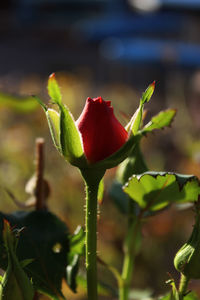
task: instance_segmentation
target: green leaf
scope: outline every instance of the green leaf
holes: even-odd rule
[[[59,151],[60,152],[61,152],[60,141],[60,116],[58,112],[52,109],[47,109],[46,114],[50,131],[54,144]]]
[[[47,107],[43,101],[38,97],[34,95],[33,97],[32,95],[33,99],[34,99],[41,105],[45,112],[46,112],[47,108]]]
[[[136,300],[151,299],[152,297],[153,291],[150,289],[145,289],[141,290],[137,289],[132,289],[134,290],[130,290],[129,294],[129,298],[127,299],[132,300],[138,299]]]
[[[22,261],[20,261],[20,264],[22,268],[24,268],[28,265],[34,261],[34,259],[25,259]]]
[[[141,131],[141,133],[145,134],[149,132],[151,132],[156,129],[161,129],[165,127],[170,126],[176,114],[176,110],[174,109],[167,109],[169,110],[162,111],[151,119],[151,120]]]
[[[68,255],[68,264],[66,270],[66,279],[69,286],[73,292],[76,292],[77,284],[77,277],[79,265],[79,259],[82,254],[83,256],[84,251],[85,241],[85,233],[82,227],[78,226],[76,230],[72,236],[70,238],[70,251]]]
[[[23,97],[15,96],[8,94],[0,92],[0,107],[7,107],[12,109],[16,111],[17,112],[24,113],[28,113],[33,111],[37,109],[38,108],[38,104],[33,97]]]
[[[122,184],[116,181],[114,181],[109,191],[109,195],[114,202],[116,206],[122,214],[126,214],[128,213],[129,203],[129,198],[127,194],[125,193],[124,192],[122,188]]]
[[[76,279],[78,271],[79,265],[79,256],[80,255],[76,254],[71,258],[71,260],[68,265],[66,269],[66,277],[67,283],[73,292],[76,293],[77,284]]]
[[[84,251],[85,238],[85,234],[84,229],[80,226],[78,226],[75,231],[73,235],[71,236],[70,237],[70,255],[78,254],[83,255]]]
[[[47,295],[53,299],[60,299],[59,296],[63,298],[61,291],[61,284],[66,275],[66,268],[68,263],[67,258],[69,250],[69,237],[68,230],[65,224],[52,213],[44,211],[36,211],[28,212],[21,211],[8,215],[0,213],[0,245],[2,244],[2,238],[3,220],[4,218],[8,220],[13,227],[18,228],[25,227],[20,236],[17,249],[17,256],[20,262],[29,259],[34,260],[24,268],[25,272],[32,281],[34,288],[40,292]],[[0,267],[5,269],[7,264],[5,249],[0,247]]]
[[[200,189],[199,182],[197,177],[192,175],[183,175],[170,172],[148,172],[138,175],[133,175],[127,183],[123,188],[126,193],[135,201],[136,201],[141,208],[145,210],[149,210],[154,211],[159,210],[163,208],[172,203],[178,203],[193,202],[198,200],[198,196],[200,193]]]
[[[199,300],[199,299],[198,295],[194,292],[191,292],[187,294],[184,298],[184,300]]]
[[[49,76],[48,85],[48,93],[51,98],[52,101],[57,104],[61,104],[62,98],[61,94],[60,89],[55,78],[55,73],[54,73]]]
[[[105,283],[98,281],[98,285],[97,286],[98,290],[98,294],[99,296],[103,296],[113,298],[117,298],[118,294],[117,290],[113,289],[112,287]],[[80,286],[85,289],[85,292],[87,289],[87,282],[85,277],[80,275],[77,276],[77,281]]]
[[[11,230],[10,225],[7,221],[4,220],[3,236],[3,240],[6,250],[8,259],[7,268],[3,277],[1,281],[0,290],[0,300],[9,300],[13,299],[18,300],[32,300],[34,295],[34,291],[32,285],[27,276],[23,270],[20,264],[16,255],[16,249],[18,242],[17,238]]]
[[[125,184],[128,180],[133,174],[140,174],[147,171],[148,169],[144,160],[144,158],[140,149],[140,145],[141,135],[137,141],[136,143],[135,141],[135,146],[132,151],[126,159],[118,166],[117,173],[117,179],[120,183]]]

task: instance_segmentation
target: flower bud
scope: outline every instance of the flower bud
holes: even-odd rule
[[[182,246],[180,250],[177,253],[174,260],[174,265],[177,270],[182,273],[186,276],[191,279],[200,279],[200,227],[200,223],[199,216],[197,216],[197,219],[192,232],[191,236],[186,244]]]
[[[100,97],[92,99],[87,97],[85,106],[79,118],[76,122],[77,125],[82,137],[84,152],[88,161],[92,163],[102,160],[111,155],[119,149],[125,143],[128,138],[128,133],[115,117],[111,105],[111,101],[105,101]]]

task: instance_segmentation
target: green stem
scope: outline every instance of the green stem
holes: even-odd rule
[[[122,284],[119,289],[119,299],[122,300],[128,300],[131,282],[134,266],[135,257],[137,248],[137,240],[138,236],[140,233],[140,228],[141,220],[140,216],[135,216],[133,209],[133,202],[130,198],[129,205],[129,212],[128,225],[128,229],[124,247],[125,249],[125,253],[122,272]]]
[[[180,282],[179,287],[178,293],[179,295],[179,300],[182,300],[187,293],[187,289],[188,285],[190,279],[186,276],[183,274],[181,274]]]
[[[88,300],[97,300],[98,296],[97,295],[97,253],[96,255],[97,249],[97,200],[98,190],[99,184],[105,172],[105,170],[82,169],[81,172],[83,177],[85,181],[86,189],[86,212],[85,219],[86,241],[86,264],[87,282],[87,286]]]

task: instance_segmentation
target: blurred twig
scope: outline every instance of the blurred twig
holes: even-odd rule
[[[46,209],[46,205],[45,201],[46,199],[44,181],[43,175],[44,171],[44,139],[42,138],[37,138],[36,141],[36,188],[35,192],[36,200],[36,210],[41,210]]]

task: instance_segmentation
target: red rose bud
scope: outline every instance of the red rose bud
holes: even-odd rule
[[[82,137],[84,152],[86,156],[88,161],[93,163],[102,160],[116,152],[127,141],[128,137],[128,133],[115,117],[111,105],[111,101],[105,101],[100,97],[92,99],[87,97],[85,106],[79,118],[76,122],[77,125]]]

